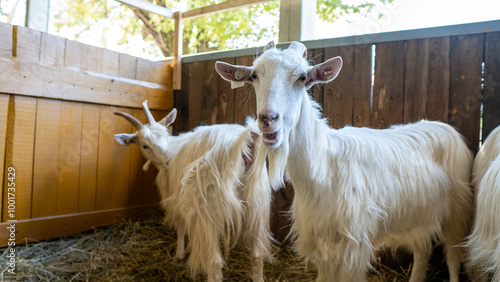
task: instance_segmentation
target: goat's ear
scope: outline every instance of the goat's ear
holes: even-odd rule
[[[316,83],[328,82],[336,78],[340,71],[343,63],[341,57],[334,57],[321,64],[315,66],[311,68],[308,72],[308,80],[305,87],[309,87]]]
[[[137,143],[137,138],[135,134],[128,134],[122,133],[124,134],[115,134],[114,136],[116,141],[121,144],[124,145],[128,145],[131,143]]]
[[[158,122],[162,125],[166,127],[167,127],[173,123],[175,121],[177,113],[177,111],[174,107],[170,113],[161,120]]]
[[[215,65],[215,68],[221,77],[228,81],[243,82],[252,82],[251,78],[252,68],[250,67],[236,65],[232,65],[224,62],[218,61],[217,61]]]

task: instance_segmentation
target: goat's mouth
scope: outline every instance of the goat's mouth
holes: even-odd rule
[[[277,130],[277,131],[269,133],[263,133],[262,141],[264,145],[273,147],[278,144],[279,139],[280,135],[280,130]]]

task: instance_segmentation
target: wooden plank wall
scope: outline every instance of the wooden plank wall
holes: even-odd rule
[[[2,186],[1,201],[0,246],[6,246],[8,236],[6,227],[12,219],[16,220],[17,242],[24,242],[25,238],[36,240],[67,235],[83,231],[97,225],[109,224],[119,218],[132,216],[141,211],[157,207],[159,199],[154,183],[155,172],[143,172],[141,168],[144,163],[141,151],[137,148],[119,145],[114,139],[114,133],[131,133],[135,131],[129,123],[113,114],[115,110],[129,113],[146,123],[141,107],[142,101],[147,99],[155,117],[160,120],[173,106],[173,93],[171,85],[171,66],[146,60],[79,43],[29,29],[0,23],[0,123],[0,182]],[[15,167],[15,217],[9,217],[6,171],[9,167]]]
[[[480,140],[484,139],[491,130],[500,124],[500,56],[498,51],[500,47],[500,32],[492,32],[479,34],[420,39],[382,43],[335,47],[308,50],[309,57],[318,63],[335,56],[341,56],[344,61],[343,68],[336,80],[325,85],[315,85],[310,94],[323,106],[324,114],[333,128],[340,128],[347,125],[385,128],[393,124],[408,123],[424,119],[445,121],[456,127],[466,138],[471,149],[477,151]],[[175,96],[179,122],[174,125],[175,132],[187,131],[198,125],[228,122],[243,123],[246,115],[255,116],[255,95],[250,84],[231,91],[230,85],[219,77],[214,68],[214,60],[183,64],[182,89]],[[273,213],[273,229],[275,233],[287,234],[281,230],[287,223],[280,212],[287,210],[293,198],[292,187],[276,192]],[[255,56],[238,57],[222,59],[222,61],[250,66]],[[483,121],[482,136],[480,136],[481,104],[483,108]],[[372,77],[372,59],[374,59],[374,72]],[[484,73],[481,72],[484,61]]]

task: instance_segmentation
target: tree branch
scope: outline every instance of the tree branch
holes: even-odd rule
[[[133,12],[144,24],[145,29],[147,33],[151,35],[161,50],[165,57],[166,56],[171,56],[171,53],[167,46],[167,45],[163,39],[162,32],[155,26],[147,15],[142,11],[136,8],[131,8]]]

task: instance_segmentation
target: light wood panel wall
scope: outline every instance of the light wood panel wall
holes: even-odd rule
[[[172,73],[171,66],[158,62],[154,62],[79,43],[29,29],[0,23],[0,112],[0,182],[2,186],[1,201],[0,246],[5,246],[9,235],[6,227],[16,219],[16,240],[23,243],[27,240],[40,240],[77,233],[98,225],[109,224],[120,218],[128,217],[148,209],[156,209],[159,199],[154,183],[155,172],[142,172],[144,160],[138,148],[119,145],[114,139],[115,133],[131,133],[135,131],[129,123],[113,114],[115,110],[129,113],[146,123],[141,107],[142,100],[147,100],[156,118],[160,119],[173,108]],[[9,167],[15,167],[15,217],[10,217],[12,210],[8,210],[7,172]]]

